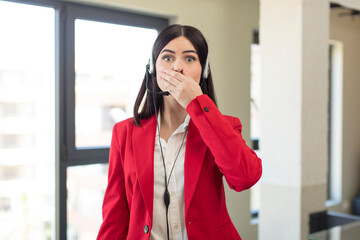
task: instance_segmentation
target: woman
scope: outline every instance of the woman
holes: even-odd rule
[[[207,239],[241,239],[229,217],[226,206],[223,182],[223,175],[231,188],[237,191],[248,189],[258,181],[262,172],[261,161],[251,149],[247,147],[241,135],[241,124],[238,118],[222,115],[216,105],[211,73],[208,64],[208,45],[200,31],[191,26],[171,25],[162,31],[154,43],[151,62],[148,68],[135,104],[133,118],[118,123],[114,126],[110,154],[108,184],[103,203],[103,222],[98,235],[98,239],[129,239],[133,240],[146,239],[158,240],[167,239],[187,239],[192,240]]]

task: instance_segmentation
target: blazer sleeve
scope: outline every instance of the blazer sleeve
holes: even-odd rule
[[[127,202],[126,194],[124,177],[124,173],[122,163],[120,147],[118,136],[117,124],[113,129],[109,158],[108,183],[104,198],[103,205],[103,222],[98,233],[97,240],[122,240],[126,239],[128,230],[129,222],[129,218],[130,214]]]
[[[207,95],[203,94],[190,102],[186,109],[195,125],[198,129],[203,140],[209,148],[215,159],[215,162],[219,169],[224,175],[230,187],[236,191],[241,191],[249,188],[255,184],[261,177],[262,171],[261,159],[257,157],[256,153],[247,146],[241,134],[242,126],[238,118],[226,116],[222,115],[212,100]]]

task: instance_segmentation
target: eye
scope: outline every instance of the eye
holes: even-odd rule
[[[186,56],[186,61],[189,62],[193,62],[197,59],[193,56]]]
[[[173,56],[169,55],[165,55],[161,57],[163,58],[162,59],[167,62],[170,61],[172,61],[174,59]]]

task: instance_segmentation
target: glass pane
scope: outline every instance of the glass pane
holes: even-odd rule
[[[145,66],[149,59],[152,45],[157,35],[157,31],[153,29],[148,29],[77,19],[75,22],[75,60],[76,78],[75,83],[76,99],[75,122],[75,144],[77,148],[83,148],[109,146],[111,137],[112,127],[114,123],[132,116],[132,109],[145,72]]]
[[[107,178],[108,164],[95,164],[93,165],[70,167],[67,168],[67,188],[68,192],[67,205],[67,221],[68,225],[67,234],[68,240],[81,240],[96,239],[98,231],[102,222],[102,204],[107,182]]]
[[[55,239],[55,108],[54,54],[55,50],[54,41],[54,9],[15,3],[0,1],[0,154],[0,239]]]

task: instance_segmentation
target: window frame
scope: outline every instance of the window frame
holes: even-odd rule
[[[116,10],[93,7],[75,4],[67,4],[65,11],[66,20],[65,25],[66,33],[65,58],[65,88],[66,96],[64,100],[65,102],[65,123],[63,127],[65,130],[65,144],[63,146],[62,152],[67,161],[71,164],[77,165],[84,161],[87,163],[106,163],[108,158],[109,147],[93,147],[77,149],[75,145],[75,77],[75,38],[74,34],[75,26],[75,20],[77,19],[104,22],[107,23],[155,29],[159,31],[168,25],[168,20],[163,18],[154,17]]]
[[[60,12],[59,29],[64,31],[63,34],[59,33],[60,39],[60,49],[62,48],[60,60],[60,74],[60,109],[59,113],[60,121],[60,150],[61,154],[59,168],[60,173],[59,176],[59,238],[67,240],[67,190],[66,186],[67,172],[67,167],[92,164],[104,164],[108,163],[109,151],[109,147],[97,147],[82,149],[76,149],[75,142],[75,47],[75,20],[78,19],[94,21],[140,27],[156,29],[160,31],[168,25],[169,21],[168,19],[143,15],[124,11],[70,3],[63,3]]]

